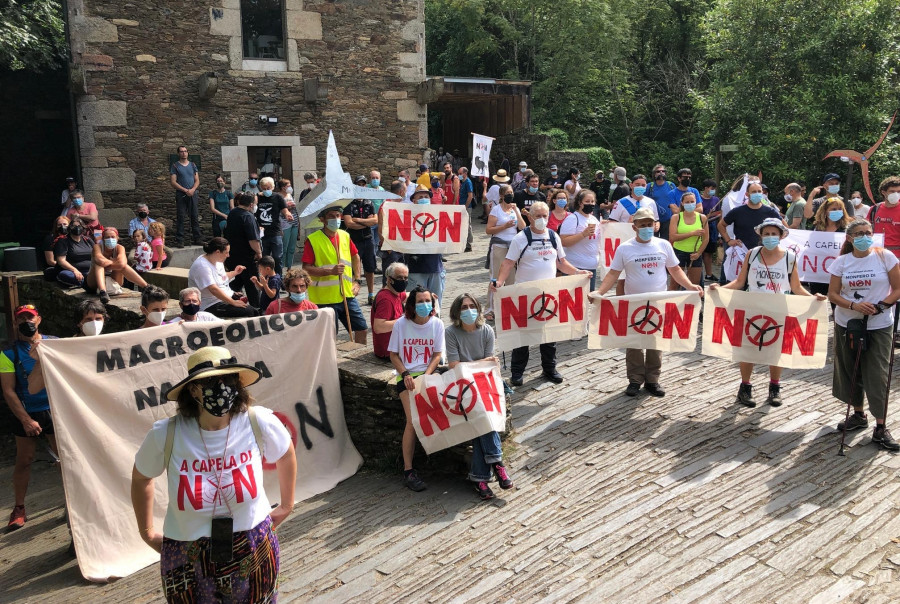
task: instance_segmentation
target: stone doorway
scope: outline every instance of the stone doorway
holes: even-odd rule
[[[293,185],[294,179],[292,157],[292,151],[290,147],[247,147],[248,161],[248,172],[257,172],[261,178],[267,176],[272,177],[276,182],[282,178],[289,179]]]

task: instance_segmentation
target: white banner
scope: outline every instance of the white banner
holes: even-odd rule
[[[743,244],[734,246],[726,246],[725,257],[722,266],[727,283],[735,280],[739,275],[746,257],[748,250]]]
[[[707,290],[702,339],[702,354],[734,361],[791,368],[821,368],[825,365],[828,345],[828,322],[827,301],[819,301],[813,296],[802,296],[729,290],[721,288]]]
[[[495,322],[498,349],[504,351],[531,345],[577,339],[586,334],[588,320],[587,313],[590,275],[573,275],[564,277],[520,283],[502,287],[494,294]]]
[[[492,144],[494,139],[483,135],[472,133],[473,137],[472,165],[470,172],[470,176],[483,177],[490,176],[489,160]]]
[[[831,275],[827,272],[831,264],[840,254],[840,250],[846,239],[846,233],[813,231],[792,229],[780,245],[791,250],[797,255],[797,267],[801,282],[829,283]],[[874,246],[883,247],[884,243],[884,234],[874,234]]]
[[[459,364],[453,369],[442,374],[423,375],[416,378],[416,391],[410,406],[411,416],[416,433],[426,453],[430,454],[473,439],[493,431],[505,432],[506,414],[505,395],[499,366],[493,361],[479,361]]]
[[[619,349],[623,348],[648,349],[670,352],[689,352],[695,349],[701,304],[699,293],[673,291],[608,297],[592,294],[588,349]]]
[[[414,204],[387,201],[382,204],[383,219],[381,231],[382,249],[413,254],[433,254],[456,253],[465,251],[469,220],[468,214],[464,205],[450,205]]]
[[[159,555],[141,540],[131,502],[130,487],[135,454],[155,421],[176,414],[176,403],[163,400],[162,391],[186,377],[188,354],[207,345],[226,346],[240,363],[256,366],[265,377],[249,389],[256,404],[272,409],[287,428],[296,444],[298,467],[295,495],[297,502],[326,491],[356,473],[362,461],[347,432],[337,370],[333,310],[327,309],[223,322],[186,322],[106,335],[43,341],[39,348],[60,451],[67,507],[79,566],[84,577],[95,582],[126,576],[159,560]],[[155,480],[154,526],[162,527],[168,500],[165,474]],[[265,460],[264,488],[271,502],[281,501],[273,460]]]
[[[631,223],[624,223],[613,221],[609,221],[602,224],[601,231],[600,261],[598,269],[598,276],[601,281],[609,270],[616,251],[621,244],[635,237],[635,232]],[[624,274],[619,277],[624,280]]]

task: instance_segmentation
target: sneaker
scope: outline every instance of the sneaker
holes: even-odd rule
[[[412,470],[405,475],[404,482],[405,486],[411,490],[417,492],[421,492],[427,488],[427,484],[419,478],[415,470]]]
[[[751,408],[756,406],[756,402],[752,399],[752,385],[742,383],[740,386],[736,401],[737,402],[743,405]]]
[[[640,392],[641,384],[634,382],[630,382],[628,386],[625,391],[625,395],[633,397],[635,396]]]
[[[782,400],[780,396],[780,384],[769,383],[769,387],[768,396],[766,400],[766,403],[774,407],[778,407],[782,405]]]
[[[99,294],[99,298],[101,302],[105,305],[109,303],[110,302],[110,298],[106,290],[101,290]]]
[[[876,443],[880,444],[882,448],[892,451],[896,451],[900,450],[900,444],[893,438],[888,429],[882,425],[880,425],[875,428],[872,439]]]
[[[665,397],[665,392],[658,383],[645,383],[644,388],[647,392],[656,397]]]
[[[544,370],[543,376],[550,381],[556,384],[561,384],[564,380],[563,376],[555,369],[549,371]]]
[[[371,293],[369,293],[367,299],[367,305],[369,305],[369,306],[373,305],[375,299],[375,295]]]
[[[847,432],[859,429],[867,428],[869,424],[866,415],[854,413],[849,416],[846,427]],[[839,431],[843,431],[845,422],[841,420],[838,424],[837,428]]]
[[[499,484],[503,490],[513,488],[514,484],[503,464],[498,462],[498,463],[493,464],[493,469]]]
[[[487,483],[482,481],[475,484],[475,490],[477,494],[478,494],[481,500],[488,500],[494,498],[494,493],[487,484]]]
[[[27,519],[25,511],[25,505],[15,506],[10,516],[7,531],[12,531],[23,527]]]
[[[514,386],[522,386],[524,382],[523,381],[523,376],[521,375],[512,375],[510,381],[511,385]]]

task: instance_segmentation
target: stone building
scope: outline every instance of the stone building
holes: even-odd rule
[[[426,107],[417,103],[416,86],[425,80],[424,21],[423,0],[214,0],[198,3],[181,0],[151,0],[139,3],[104,0],[68,0],[67,19],[71,58],[70,73],[81,175],[87,199],[106,209],[131,208],[136,201],[147,201],[156,215],[174,217],[174,194],[169,185],[169,166],[179,145],[184,144],[201,171],[200,206],[205,207],[217,173],[224,173],[232,188],[238,189],[253,168],[289,178],[301,187],[303,172],[323,168],[328,129],[334,130],[345,168],[354,175],[376,168],[393,175],[398,169],[418,165],[427,144]]]

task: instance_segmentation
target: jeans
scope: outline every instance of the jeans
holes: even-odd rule
[[[468,480],[475,482],[486,482],[490,481],[492,474],[491,475],[492,464],[502,462],[502,452],[499,434],[495,431],[493,431],[472,440],[473,453]]]
[[[438,304],[442,306],[442,297],[445,281],[446,271],[443,270],[439,273],[409,273],[408,280],[408,286],[407,291],[412,291],[417,285],[421,285],[426,290],[436,295],[438,300]]]
[[[513,349],[511,357],[511,375],[515,377],[519,377],[523,375],[529,359],[529,347],[525,346],[519,348]],[[541,357],[541,364],[544,372],[553,372],[556,368],[556,350],[557,346],[555,342],[553,343],[546,343],[539,346]]]
[[[198,196],[196,191],[191,197],[180,191],[176,191],[176,243],[181,245],[184,241],[184,233],[185,221],[190,217],[192,235],[194,244],[198,244],[202,243],[203,236],[199,221],[198,211]]]
[[[275,270],[276,274],[282,274],[283,238],[280,232],[276,235],[267,235],[262,238],[261,241],[262,254],[271,256],[275,262]]]
[[[374,245],[376,250],[379,249],[380,236],[379,235],[378,230],[378,226],[374,224],[371,228],[370,226],[373,236]]]
[[[355,333],[365,331],[369,328],[356,298],[348,297],[346,300],[350,316],[350,323],[348,328],[347,315],[343,302],[331,304],[318,304],[319,308],[332,308],[335,312],[335,333],[337,333],[339,323],[343,325],[349,332],[351,327]]]
[[[83,286],[85,282],[84,278],[80,281],[76,279],[73,271],[67,270],[59,270],[56,276],[57,280],[67,285],[76,286]]]
[[[289,268],[293,265],[293,261],[296,249],[296,245],[298,237],[299,226],[293,225],[288,228],[283,230],[283,234],[282,238],[283,242],[283,249],[282,266],[285,268]]]
[[[595,290],[596,281],[597,269],[578,269],[581,270],[588,270],[591,272],[590,283],[590,287],[589,291],[591,291],[591,292]]]

